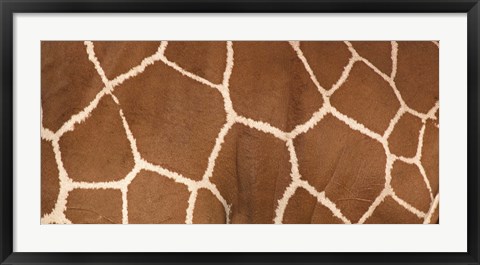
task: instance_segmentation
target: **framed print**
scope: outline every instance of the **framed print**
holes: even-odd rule
[[[140,3],[128,1],[1,1],[2,30],[1,47],[2,66],[1,209],[1,264],[98,264],[117,263],[136,264],[253,263],[325,263],[478,264],[478,190],[478,37],[478,1],[309,1],[297,3],[290,1],[149,1]]]

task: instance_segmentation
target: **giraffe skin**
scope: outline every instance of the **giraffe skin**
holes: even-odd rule
[[[116,223],[256,224],[309,223],[315,224],[420,223],[439,223],[439,171],[438,167],[439,133],[439,98],[438,93],[439,43],[434,41],[389,41],[367,42],[359,41],[221,42],[141,42],[43,41],[41,46],[42,68],[42,195],[41,224]]]

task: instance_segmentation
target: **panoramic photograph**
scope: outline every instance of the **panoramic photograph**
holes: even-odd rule
[[[41,41],[41,224],[439,224],[439,41],[348,41],[161,41]]]

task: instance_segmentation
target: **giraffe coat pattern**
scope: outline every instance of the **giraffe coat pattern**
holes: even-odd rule
[[[221,42],[198,42],[44,41],[42,45],[42,198],[41,223],[232,223],[264,224],[276,223],[439,223],[439,179],[438,165],[439,135],[438,57],[439,43],[434,41],[359,41]]]

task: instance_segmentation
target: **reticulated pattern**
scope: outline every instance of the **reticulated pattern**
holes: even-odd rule
[[[419,218],[424,223],[430,223],[439,203],[439,195],[433,191],[429,178],[422,162],[422,152],[427,122],[432,120],[438,129],[438,101],[425,113],[408,106],[397,87],[395,79],[397,74],[399,46],[395,41],[391,41],[391,72],[386,73],[360,54],[351,42],[345,41],[344,43],[350,53],[350,57],[337,81],[330,87],[326,88],[321,85],[301,47],[300,42],[294,41],[288,42],[298,57],[323,100],[322,106],[305,122],[288,131],[283,130],[267,122],[253,119],[237,113],[230,94],[230,78],[235,68],[234,42],[225,41],[226,51],[225,67],[221,83],[215,83],[189,71],[167,58],[165,54],[168,47],[168,41],[162,41],[154,54],[143,59],[140,64],[112,79],[108,78],[95,52],[94,42],[84,41],[85,55],[95,68],[104,86],[82,110],[72,116],[55,131],[45,128],[42,117],[41,139],[51,143],[58,171],[59,187],[58,196],[51,212],[42,216],[41,223],[72,224],[65,214],[69,197],[75,190],[115,190],[121,193],[121,223],[129,224],[129,203],[128,195],[130,184],[134,181],[141,171],[152,172],[185,186],[190,194],[187,203],[185,223],[189,224],[193,223],[199,193],[203,190],[209,190],[225,210],[226,223],[230,223],[231,215],[231,204],[211,180],[215,170],[216,163],[227,135],[236,123],[275,137],[284,142],[288,152],[291,169],[290,174],[290,182],[277,202],[273,222],[280,225],[283,221],[286,209],[297,190],[302,189],[306,191],[343,223],[365,223],[373,214],[379,205],[387,199],[392,199],[396,203]],[[225,112],[225,122],[219,131],[209,156],[204,173],[198,180],[194,180],[179,173],[147,160],[137,148],[137,139],[131,130],[122,107],[122,103],[114,93],[115,89],[129,79],[142,74],[146,69],[155,64],[164,64],[187,78],[214,89],[223,99],[223,108]],[[358,220],[350,220],[326,194],[324,190],[318,190],[310,183],[302,177],[295,144],[295,140],[318,126],[327,115],[330,115],[353,130],[377,142],[383,147],[386,158],[383,188],[364,213]],[[79,181],[71,178],[64,165],[60,142],[66,133],[74,131],[78,125],[89,119],[91,114],[104,98],[110,98],[118,107],[118,114],[131,150],[134,163],[129,173],[113,181]],[[331,101],[332,96],[342,89],[342,85],[347,81],[356,63],[363,63],[388,84],[398,101],[399,107],[383,133],[378,133],[351,117],[341,112]],[[421,180],[427,187],[430,201],[428,211],[421,210],[401,198],[392,187],[392,169],[395,162],[401,162],[416,167],[420,173]],[[421,125],[414,155],[407,157],[392,153],[389,144],[389,139],[400,120],[408,114],[421,120]],[[439,46],[438,42],[433,42],[433,45]]]

